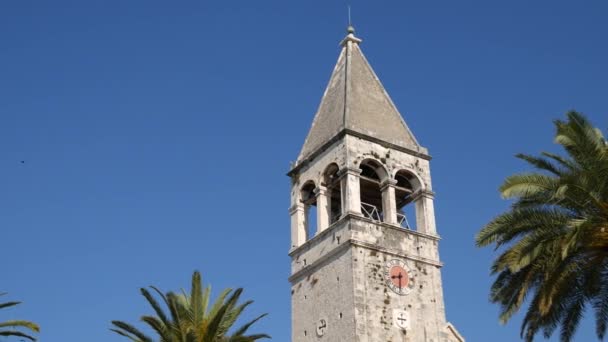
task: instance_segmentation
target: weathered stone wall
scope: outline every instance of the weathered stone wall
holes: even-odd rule
[[[291,290],[292,304],[292,342],[317,341],[354,341],[354,325],[355,319],[352,265],[352,251],[343,236],[347,233],[347,226],[346,221],[341,221],[311,240],[299,249],[296,254],[292,256],[292,266],[293,274],[290,280],[292,284]],[[326,320],[326,327],[322,335],[317,334],[317,328],[322,320]]]
[[[386,341],[433,342],[446,341],[440,338],[445,322],[440,273],[441,265],[438,260],[436,251],[437,239],[401,229],[383,226],[361,220],[352,220],[353,239],[359,242],[353,246],[353,266],[355,278],[355,300],[358,341],[365,342]],[[385,274],[386,263],[392,259],[403,260],[410,270],[413,286],[409,294],[401,295],[394,292],[386,285],[387,281]],[[410,323],[409,329],[403,329],[396,324],[396,310],[408,312]]]
[[[373,159],[382,165],[391,180],[399,170],[406,170],[416,178],[418,191],[423,193],[415,203],[417,231],[406,230],[395,224],[374,221],[351,211],[345,212],[340,220],[311,236],[305,241],[300,238],[293,240],[290,255],[292,259],[292,273],[290,280],[292,287],[292,342],[317,341],[340,342],[460,342],[464,341],[453,328],[446,323],[438,246],[439,238],[436,234],[429,161],[424,149],[420,154],[408,152],[346,134],[343,139],[339,139],[292,175],[292,209],[301,206],[300,190],[304,184],[312,180],[317,187],[321,184],[325,170],[332,163],[336,163],[340,169],[357,169],[364,159]],[[413,275],[411,292],[405,295],[397,294],[388,287],[385,272],[386,262],[394,259],[402,261]],[[292,232],[302,232],[301,219],[292,213]],[[397,324],[397,317],[407,317],[408,324],[405,328]],[[359,189],[345,189],[351,193],[349,198],[358,200]],[[343,208],[357,207],[345,203]],[[321,333],[316,330],[322,326]]]
[[[356,341],[367,342],[384,341],[441,342],[450,341],[443,334],[446,326],[441,284],[440,267],[437,251],[437,238],[389,225],[377,223],[364,218],[349,215],[292,252],[292,307],[293,341]],[[415,286],[408,295],[398,295],[388,288],[384,272],[386,262],[392,259],[404,260],[412,272]],[[410,329],[404,330],[395,324],[394,310],[408,311],[410,318]],[[317,336],[316,328],[321,319],[326,319],[327,327],[323,336]]]

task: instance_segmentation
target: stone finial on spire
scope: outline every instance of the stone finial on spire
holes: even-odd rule
[[[355,30],[353,26],[349,24],[349,25],[347,28],[347,35],[342,41],[340,45],[344,46],[347,45],[348,42],[352,42],[356,44],[358,44],[362,42],[362,40],[358,38],[353,34],[355,34]]]
[[[346,43],[350,42],[354,42],[356,44],[358,44],[362,42],[362,40],[358,38],[353,34],[355,34],[355,30],[351,20],[351,8],[349,4],[348,9],[348,20],[347,35],[342,41],[340,45],[345,46],[349,45]]]

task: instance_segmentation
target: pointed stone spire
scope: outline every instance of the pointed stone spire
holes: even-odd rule
[[[384,142],[417,152],[426,153],[426,149],[421,148],[414,136],[409,129],[376,75],[364,56],[359,46],[362,40],[356,37],[354,28],[350,25],[347,30],[347,35],[341,42],[342,49],[320,104],[305,142],[296,163],[300,163],[309,157],[330,142],[334,138],[344,132]]]

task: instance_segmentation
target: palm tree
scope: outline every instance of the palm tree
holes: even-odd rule
[[[566,157],[546,152],[537,157],[521,154],[516,156],[540,171],[514,175],[507,178],[499,189],[503,198],[514,200],[510,210],[500,215],[487,224],[476,236],[477,246],[493,245],[502,252],[494,261],[490,271],[497,276],[491,289],[490,300],[501,307],[500,322],[505,323],[526,303],[528,307],[521,326],[521,337],[527,341],[533,341],[534,336],[539,333],[548,338],[559,327],[561,341],[570,342],[587,306],[595,315],[596,334],[601,340],[605,337],[608,324],[608,144],[601,131],[593,126],[582,114],[572,111],[567,113],[567,121],[554,121],[556,129],[555,141],[565,149]]]
[[[32,322],[23,320],[8,320],[10,321],[0,322],[0,336],[11,336],[20,337],[28,339],[32,341],[36,341],[35,338],[15,328],[24,328],[31,331],[38,333],[40,330],[38,325]],[[0,303],[0,309],[11,307],[20,304],[21,302],[12,301],[10,302]],[[0,293],[0,296],[6,295],[6,293]],[[10,330],[5,329],[9,328]]]
[[[145,288],[140,289],[141,293],[152,307],[157,316],[142,316],[141,320],[151,327],[159,337],[158,342],[248,342],[271,337],[265,334],[245,335],[249,328],[266,314],[261,315],[237,329],[229,336],[229,331],[245,308],[254,302],[248,301],[238,305],[239,299],[243,290],[240,288],[235,290],[225,289],[209,307],[211,290],[209,285],[203,289],[200,272],[194,271],[192,278],[192,286],[190,294],[169,292],[165,294],[152,285],[150,289],[160,297],[169,311],[167,314],[149,290]],[[111,321],[115,328],[111,330],[136,342],[151,342],[156,341],[131,325],[120,321]]]

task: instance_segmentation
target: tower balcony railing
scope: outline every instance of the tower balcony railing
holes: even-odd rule
[[[397,220],[400,226],[406,229],[410,230],[412,229],[411,226],[410,226],[406,216],[404,213],[397,213]]]
[[[367,203],[361,202],[361,211],[363,216],[377,222],[382,222],[383,220],[382,214],[376,206]],[[405,229],[412,230],[412,228],[409,222],[405,213],[397,213],[397,221],[400,226]]]
[[[381,218],[380,212],[378,210],[376,206],[367,203],[361,202],[361,211],[364,217],[368,218],[374,221],[378,222],[382,221]]]

